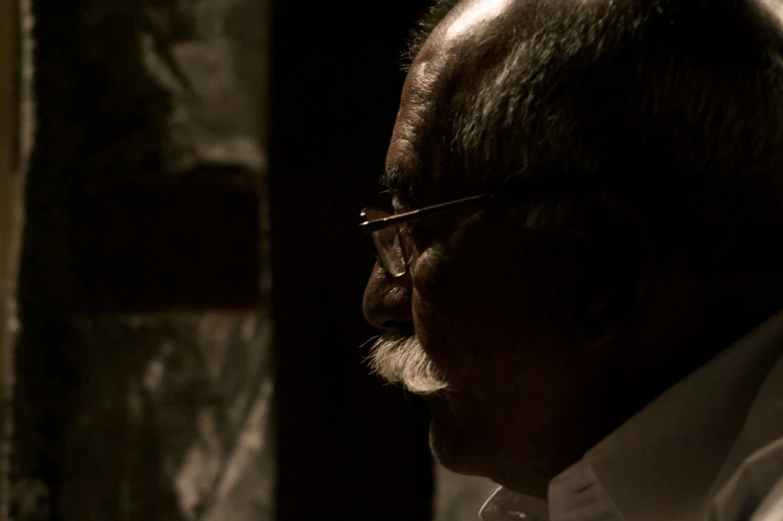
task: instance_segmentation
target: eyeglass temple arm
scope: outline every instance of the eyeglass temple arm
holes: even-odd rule
[[[454,209],[483,201],[493,197],[493,193],[486,193],[438,204],[383,218],[364,222],[359,225],[361,233],[371,233],[389,226],[415,219],[442,213]]]

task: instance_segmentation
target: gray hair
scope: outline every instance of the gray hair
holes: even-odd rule
[[[757,257],[783,259],[783,241],[778,240],[783,221],[783,37],[779,3],[744,0],[623,0],[615,1],[522,2],[509,13],[504,32],[469,51],[476,63],[483,63],[481,73],[465,79],[451,97],[443,135],[449,136],[450,168],[468,175],[486,175],[486,184],[501,184],[514,178],[559,175],[616,179],[623,196],[650,219],[661,241],[687,241],[705,232],[724,247]]]
[[[371,349],[371,353],[369,359],[371,370],[387,382],[393,384],[399,384],[412,393],[424,395],[431,394],[450,388],[444,376],[427,355],[416,337],[396,334],[387,333],[378,338]]]

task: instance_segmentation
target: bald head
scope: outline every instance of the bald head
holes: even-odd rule
[[[427,33],[416,35],[410,52],[416,57],[411,65],[402,93],[399,116],[394,129],[388,157],[392,172],[408,172],[420,178],[425,173],[432,179],[440,179],[449,145],[445,140],[454,132],[453,122],[480,85],[481,79],[493,75],[491,67],[500,64],[507,53],[513,31],[506,28],[518,3],[513,0],[468,0],[457,2],[447,0],[438,4],[424,24]],[[418,154],[421,149],[427,149],[430,154]],[[446,183],[453,185],[455,180],[450,178]]]
[[[668,213],[659,223],[682,231],[682,220],[699,221],[728,217],[726,226],[783,222],[783,187],[777,174],[783,166],[783,70],[780,2],[769,0],[718,0],[707,2],[664,0],[578,1],[464,0],[448,10],[420,47],[408,74],[388,159],[397,180],[409,173],[429,199],[495,188],[514,178],[560,175],[618,179],[646,212],[666,206]]]

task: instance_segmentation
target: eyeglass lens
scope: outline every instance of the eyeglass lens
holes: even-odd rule
[[[371,233],[371,236],[377,252],[379,261],[390,276],[398,277],[404,274],[407,269],[406,262],[403,253],[398,232],[396,226],[390,226]],[[366,216],[369,220],[374,220],[388,217],[389,213],[379,210],[373,209],[367,211]]]

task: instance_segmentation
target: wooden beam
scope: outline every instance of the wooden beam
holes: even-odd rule
[[[277,1],[274,10],[272,48],[270,144],[271,262],[275,343],[277,464],[276,520],[325,519],[391,521],[427,521],[431,518],[432,472],[427,440],[428,419],[419,399],[406,399],[401,390],[382,386],[362,362],[368,351],[358,348],[374,334],[361,317],[362,292],[374,258],[356,232],[360,207],[377,203],[376,174],[381,171],[404,76],[399,70],[399,50],[416,15],[426,4],[421,0],[320,2],[312,0],[302,2]]]

